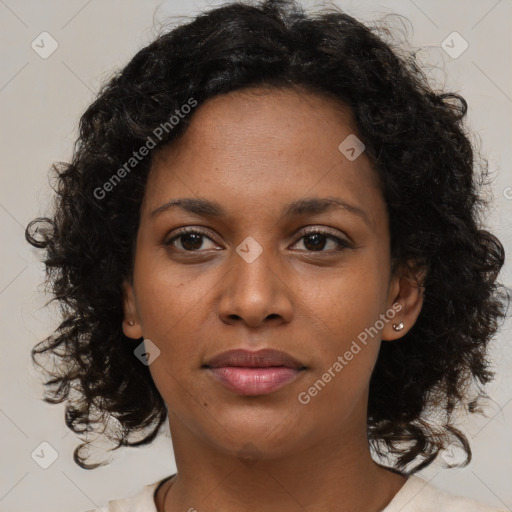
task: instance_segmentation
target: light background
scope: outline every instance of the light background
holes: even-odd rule
[[[24,240],[24,228],[31,219],[46,212],[52,193],[47,179],[51,162],[69,160],[79,118],[92,99],[95,91],[113,70],[125,65],[138,49],[149,43],[169,16],[192,15],[223,2],[173,0],[169,1],[74,0],[70,1],[0,0],[0,115],[2,130],[0,140],[0,200],[1,246],[0,289],[2,348],[0,363],[0,512],[81,512],[106,503],[108,499],[130,496],[146,485],[175,472],[170,438],[164,434],[148,447],[118,449],[111,465],[91,471],[82,470],[72,461],[72,452],[78,441],[64,424],[64,405],[52,406],[41,401],[42,390],[38,375],[31,367],[29,350],[57,326],[56,309],[40,309],[47,298],[39,291],[44,275],[36,253]],[[469,103],[469,125],[478,133],[493,172],[495,205],[488,222],[502,241],[508,254],[512,254],[512,174],[511,167],[512,89],[511,0],[410,0],[352,1],[339,0],[335,3],[362,20],[373,20],[394,12],[408,17],[414,30],[408,36],[414,47],[423,47],[421,59],[436,66],[430,76],[463,95]],[[468,468],[445,470],[435,465],[420,474],[439,487],[507,509],[512,507],[512,371],[511,325],[510,319],[503,327],[492,350],[498,377],[488,389],[493,399],[486,418],[474,419],[464,426],[474,449],[474,460]],[[470,44],[467,50],[455,60],[440,47],[443,40],[455,30]],[[30,455],[44,440],[58,452],[58,459],[47,469],[40,468]],[[44,60],[30,46],[43,31],[50,33],[60,46],[51,56]],[[510,286],[512,267],[508,262],[500,280]],[[303,1],[305,7],[319,6],[321,2]]]

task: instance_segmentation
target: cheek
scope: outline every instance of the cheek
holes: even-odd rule
[[[343,424],[356,407],[364,407],[365,397],[380,348],[380,330],[372,330],[381,313],[375,294],[377,282],[369,280],[367,273],[365,286],[359,286],[356,272],[349,277],[337,280],[326,292],[324,298],[316,297],[315,306],[315,317],[322,318],[318,331],[324,334],[316,345],[317,363],[299,391],[297,398],[304,408],[308,418],[325,418],[325,425],[335,420]]]
[[[159,348],[159,356],[148,366],[153,379],[163,398],[168,402],[171,397],[183,396],[183,382],[187,382],[186,387],[193,381],[190,377],[192,369],[200,364],[196,347],[191,345],[191,340],[202,340],[201,322],[198,316],[207,298],[204,294],[213,286],[205,275],[191,279],[190,272],[186,280],[174,269],[170,269],[169,265],[159,265],[154,262],[146,263],[141,257],[134,276],[137,296],[137,302],[143,337],[150,340]]]
[[[374,325],[386,308],[387,291],[389,274],[382,262],[368,252],[354,257],[350,264],[338,269],[334,275],[327,273],[315,283],[315,287],[308,292],[305,288],[303,292],[303,297],[308,297],[308,307],[312,309],[317,317],[321,318],[329,328],[331,334],[340,334],[340,341],[354,339],[364,330]]]
[[[359,392],[366,388],[378,355],[383,325],[380,315],[385,314],[387,282],[388,275],[377,258],[369,256],[354,260],[354,264],[340,270],[337,277],[325,276],[309,294],[303,291],[303,297],[307,297],[307,308],[310,309],[311,326],[315,325],[321,342],[317,344],[319,366],[312,377],[329,382],[330,391],[324,395],[339,395],[341,400],[350,399],[348,391]]]
[[[193,266],[189,266],[182,264],[173,264],[162,250],[162,255],[146,254],[142,253],[137,263],[134,277],[138,301],[137,306],[140,316],[144,336],[149,338],[153,337],[161,341],[179,338],[181,332],[186,332],[193,320],[208,299],[208,292],[214,290],[217,282],[212,272],[206,272],[202,269],[194,270]]]

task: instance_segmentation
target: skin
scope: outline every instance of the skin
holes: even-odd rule
[[[377,176],[364,153],[351,162],[337,147],[349,134],[358,134],[349,109],[333,99],[299,90],[251,89],[218,96],[197,108],[182,139],[155,154],[141,210],[132,280],[126,280],[123,331],[129,337],[150,339],[161,352],[148,368],[167,407],[178,475],[162,487],[155,500],[159,511],[195,510],[200,511],[380,511],[387,505],[407,479],[375,463],[370,455],[366,432],[369,380],[382,342],[397,342],[415,323],[424,299],[416,277],[401,267],[393,275],[391,269],[388,215]],[[233,348],[284,350],[307,367],[294,381],[269,395],[242,396],[225,389],[201,366],[211,357]],[[357,336],[376,321],[397,302],[402,308],[306,406],[297,401],[298,393],[306,391],[348,350]],[[285,205],[298,199],[336,197],[364,211],[364,217],[345,209],[280,218]],[[225,217],[205,217],[175,207],[152,216],[154,210],[176,198],[202,198],[218,202],[225,211]],[[263,252],[250,264],[235,251],[248,236],[256,239]],[[301,230],[323,229],[349,244],[346,248],[329,238],[310,239]],[[166,245],[180,227],[193,227],[206,233],[204,238],[181,237]],[[403,331],[393,331],[392,323],[405,323]]]

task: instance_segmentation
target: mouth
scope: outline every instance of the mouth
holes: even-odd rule
[[[264,349],[254,352],[240,349],[221,353],[202,366],[222,385],[227,389],[239,395],[264,395],[274,392],[292,382],[308,368],[284,352],[270,349]]]

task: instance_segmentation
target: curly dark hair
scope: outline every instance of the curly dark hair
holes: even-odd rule
[[[45,385],[45,401],[52,403],[66,402],[66,425],[78,435],[98,431],[113,419],[118,428],[107,434],[117,447],[147,444],[155,438],[167,417],[167,408],[147,369],[134,355],[135,342],[123,335],[123,280],[131,278],[140,207],[152,159],[159,149],[178,139],[189,125],[193,112],[171,127],[169,119],[193,98],[199,106],[212,97],[246,88],[261,87],[298,90],[337,99],[351,108],[367,155],[381,179],[382,191],[389,212],[392,263],[425,270],[423,308],[414,326],[398,343],[383,343],[371,378],[368,411],[368,439],[378,455],[394,458],[394,468],[403,469],[412,462],[412,473],[430,464],[447,444],[456,441],[465,449],[467,464],[472,456],[466,436],[454,426],[454,413],[460,405],[469,412],[478,411],[484,385],[494,376],[487,358],[488,345],[506,314],[510,297],[496,279],[504,263],[504,248],[497,238],[482,227],[481,215],[487,202],[480,190],[490,182],[486,161],[479,157],[463,125],[468,103],[458,94],[434,90],[412,51],[403,51],[386,37],[386,28],[365,25],[335,7],[308,14],[293,0],[269,0],[257,3],[234,2],[206,12],[158,36],[105,84],[82,116],[71,162],[53,164],[57,182],[53,216],[34,219],[25,230],[28,243],[45,250],[46,285],[59,305],[63,320],[55,332],[32,349],[32,358],[37,364],[41,355],[56,359]],[[82,468],[96,468],[84,456],[87,440],[75,448],[74,459]],[[158,147],[145,158],[130,160],[150,139]],[[437,423],[426,412],[436,409]]]

